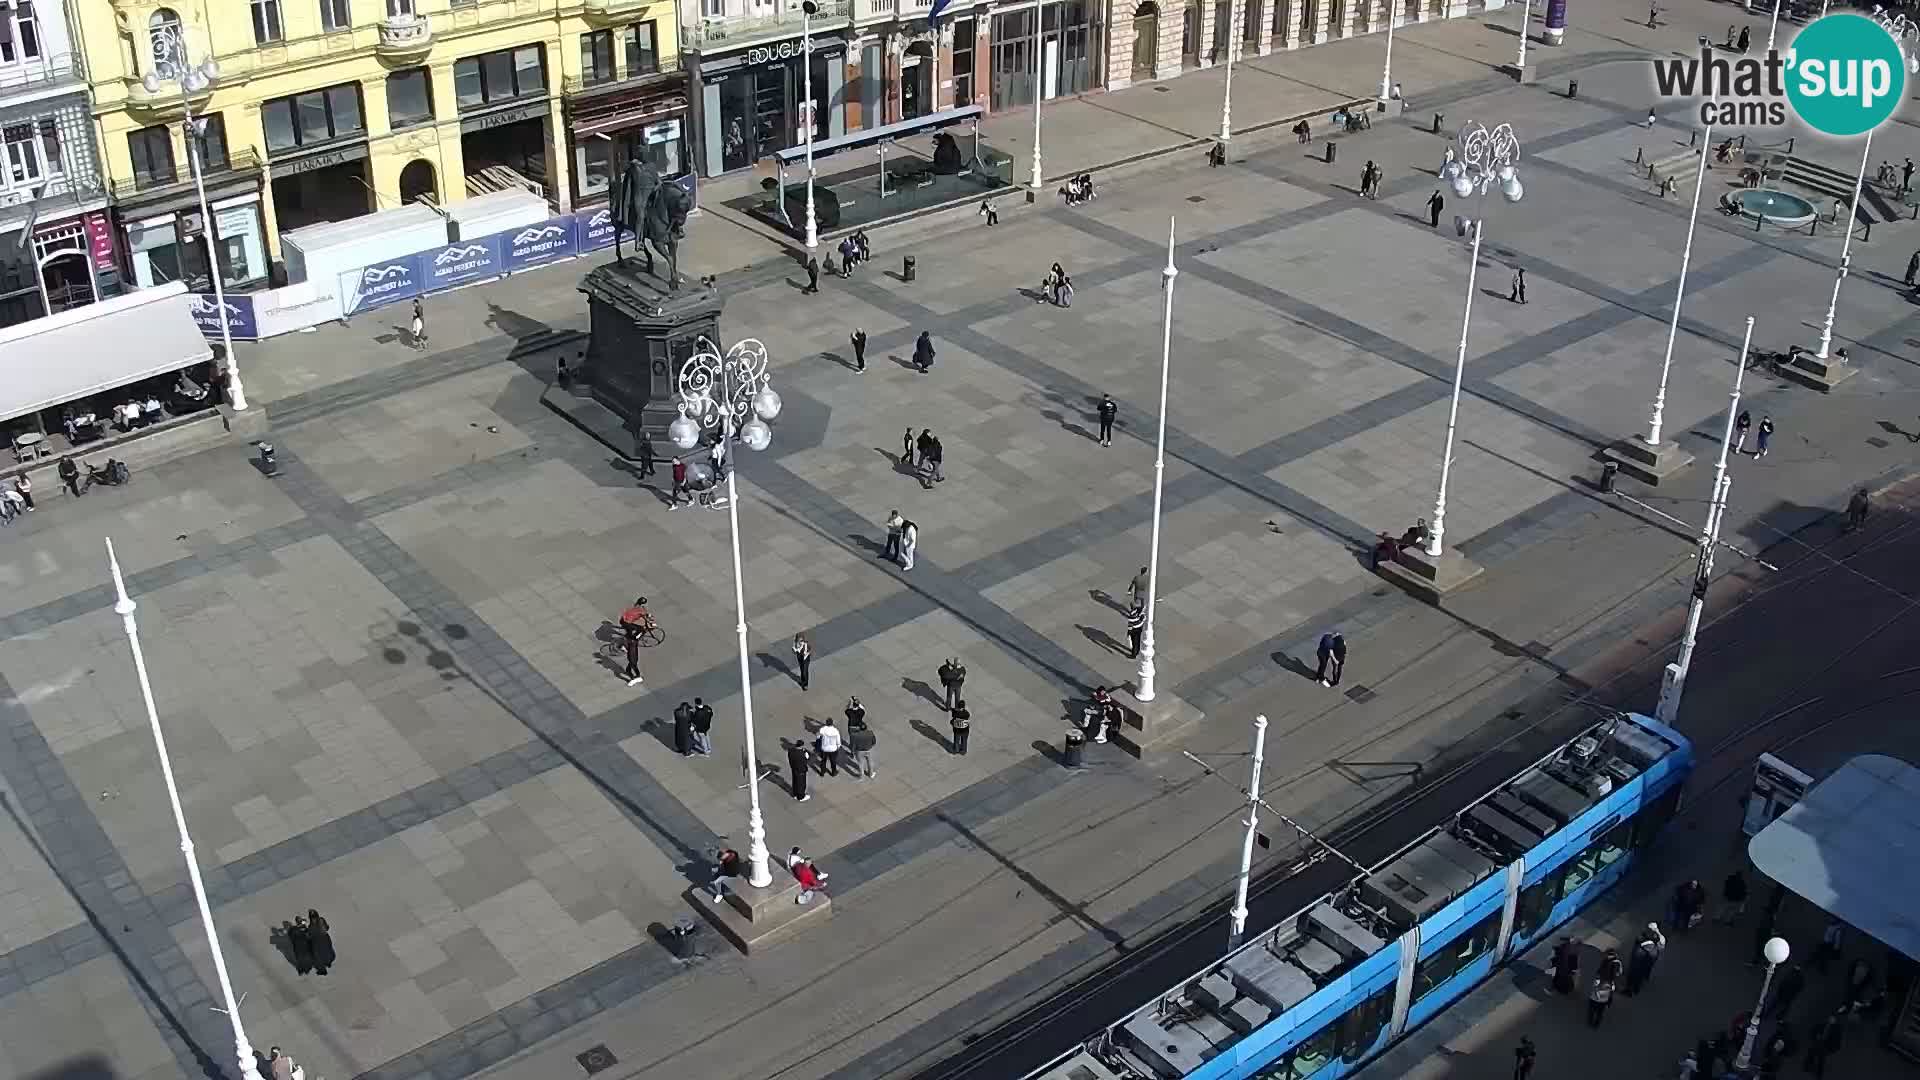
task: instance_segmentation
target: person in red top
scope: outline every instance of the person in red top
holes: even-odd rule
[[[624,673],[629,687],[643,682],[638,667],[639,643],[641,633],[653,623],[646,607],[647,597],[640,597],[620,616],[620,627],[623,633],[628,666]]]
[[[824,872],[819,871],[813,862],[801,854],[800,849],[796,847],[790,853],[787,860],[788,866],[803,889],[795,901],[800,904],[810,903],[814,893],[824,889],[824,884],[830,875]]]
[[[681,498],[682,494],[688,492],[687,481],[687,467],[683,458],[675,457],[672,466],[672,476],[673,488],[671,497],[676,506]]]

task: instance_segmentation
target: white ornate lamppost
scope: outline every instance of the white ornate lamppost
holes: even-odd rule
[[[1174,221],[1170,218],[1167,262],[1162,272],[1163,306],[1163,347],[1157,427],[1153,509],[1150,530],[1150,547],[1143,633],[1136,682],[1136,699],[1142,703],[1151,702],[1155,696],[1155,629],[1154,618],[1157,600],[1157,577],[1161,530],[1162,502],[1165,465],[1165,441],[1170,359],[1173,288],[1178,272],[1173,262],[1174,238]]]
[[[1654,473],[1659,476],[1692,462],[1692,455],[1686,453],[1677,444],[1663,445],[1664,410],[1672,361],[1685,291],[1708,157],[1711,152],[1714,125],[1709,121],[1704,128],[1689,219],[1673,309],[1670,318],[1668,335],[1644,448],[1632,448],[1640,452],[1634,456],[1644,458],[1650,454]]]
[[[744,721],[749,811],[749,883],[763,889],[772,883],[764,820],[759,799],[760,770],[757,757],[748,648],[737,496],[731,446],[736,439],[756,451],[766,450],[773,435],[768,423],[781,412],[781,398],[771,389],[766,346],[756,338],[738,341],[722,355],[714,342],[702,337],[699,350],[687,360],[678,375],[680,416],[669,425],[669,439],[682,450],[695,448],[705,431],[718,429],[726,477],[736,620],[737,650]]]
[[[212,58],[196,65],[189,60],[182,25],[168,24],[150,30],[153,69],[142,78],[143,85],[149,93],[157,93],[166,85],[176,85],[181,92],[188,155],[201,215],[202,237],[220,321],[229,407],[240,412],[248,408],[238,373],[221,271],[214,240],[215,226],[204,185],[199,140],[205,120],[196,120],[192,111],[192,97],[209,89],[219,74]]]
[[[811,90],[811,53],[810,20],[819,9],[815,0],[802,0],[803,26],[802,42],[804,115],[805,119],[806,197],[805,243],[810,250],[818,247],[819,242],[815,198],[816,173],[813,152],[816,125],[815,102]]]
[[[244,1031],[239,1006],[233,988],[185,816],[163,731],[161,727],[136,624],[136,603],[129,598],[111,540],[106,540],[110,569],[117,598],[113,611],[120,615],[131,652],[144,704],[179,837],[180,844],[224,1004],[235,1041],[235,1052],[242,1080],[262,1080],[257,1056]]]
[[[1733,1064],[1735,1071],[1744,1074],[1750,1069],[1758,1035],[1761,1018],[1771,980],[1777,967],[1788,959],[1790,952],[1790,944],[1782,938],[1773,936],[1763,945],[1763,956],[1766,962],[1766,970],[1759,996],[1749,1017],[1744,1040]]]
[[[1033,127],[1033,141],[1029,187],[1032,192],[1039,192],[1043,186],[1043,177],[1041,143],[1041,102],[1044,95],[1045,64],[1044,59],[1044,0],[1040,1],[1033,10],[1035,25],[1033,40],[1034,68],[1033,92],[1034,98]]]
[[[1394,31],[1398,20],[1400,0],[1389,0],[1388,22],[1385,40],[1385,56],[1383,64],[1382,80],[1378,96],[1380,104],[1384,108],[1393,97],[1391,79],[1391,66]]]
[[[1516,64],[1516,76],[1522,82],[1526,81],[1526,60],[1528,40],[1530,32],[1531,0],[1523,0],[1520,19],[1518,52]]]
[[[1478,193],[1484,210],[1485,196],[1496,184],[1510,204],[1521,201],[1525,192],[1515,168],[1520,158],[1520,145],[1512,126],[1504,123],[1492,129],[1471,121],[1459,134],[1460,155],[1441,169],[1441,178],[1450,184],[1457,198],[1466,199]],[[1473,234],[1467,290],[1438,489],[1427,554],[1436,560],[1442,555],[1446,503],[1456,431],[1484,223],[1483,216],[1478,215],[1472,220]]]
[[[1225,78],[1220,133],[1219,140],[1223,147],[1231,141],[1231,126],[1232,83],[1234,64],[1239,48],[1242,35],[1239,8],[1230,0],[1226,30],[1229,39],[1223,49],[1225,56]]]

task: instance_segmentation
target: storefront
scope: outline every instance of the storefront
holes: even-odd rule
[[[147,288],[173,281],[183,281],[191,291],[204,292],[213,288],[207,267],[206,226],[197,201],[182,207],[119,208],[125,228],[129,273],[137,287]],[[266,285],[270,271],[260,193],[256,190],[216,199],[210,190],[208,207],[212,210],[211,237],[220,265],[223,288],[241,290]]]
[[[1101,9],[1087,0],[1063,0],[1057,3],[1012,10],[997,9],[991,20],[991,107],[995,111],[1032,104],[1036,71],[1038,70],[1045,100],[1097,89],[1101,76],[1099,59],[1105,52],[1098,16]]]
[[[90,304],[120,291],[116,254],[110,219],[103,208],[34,224],[30,241],[22,239],[17,231],[0,235],[0,326],[8,326]]]
[[[550,130],[549,81],[543,45],[531,44],[458,60],[453,67],[456,97],[461,119],[462,158],[468,177],[503,170],[540,186],[550,202],[563,203],[565,194],[551,191]]]
[[[276,223],[281,233],[319,222],[343,220],[371,212],[375,207],[368,164],[369,146],[360,85],[356,81],[263,102],[260,111],[266,147]]]
[[[710,176],[746,168],[776,151],[803,143],[805,139],[802,102],[806,83],[802,44],[798,38],[758,45],[704,60],[699,69],[702,172]],[[838,36],[815,35],[812,39],[812,88],[817,141],[845,134],[846,41]]]
[[[569,150],[573,158],[574,204],[578,206],[609,198],[613,184],[632,159],[647,161],[662,177],[680,178],[693,170],[686,143],[688,103],[684,76],[651,85],[619,85],[603,90],[587,90],[570,97],[566,104]]]

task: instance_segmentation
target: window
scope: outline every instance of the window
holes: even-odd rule
[[[226,170],[230,163],[229,154],[222,115],[215,113],[198,118],[198,148],[202,171],[211,172]]]
[[[476,107],[543,93],[545,88],[542,46],[532,45],[457,60],[454,67],[456,99],[461,108]]]
[[[1514,933],[1516,938],[1523,938],[1531,935],[1542,927],[1561,897],[1561,891],[1566,869],[1562,867],[1550,872],[1541,880],[1523,887],[1517,900]]]
[[[250,0],[254,34],[257,44],[265,44],[281,41],[283,34],[279,0]]]
[[[591,84],[603,83],[615,79],[613,31],[604,30],[581,35],[581,67],[583,83]]]
[[[952,55],[955,106],[974,104],[974,72],[975,40],[977,32],[976,20],[972,18],[956,20]]]
[[[176,179],[171,134],[166,126],[153,126],[127,133],[136,184],[140,188],[171,183]]]
[[[1350,1011],[1340,1019],[1342,1059],[1349,1064],[1358,1063],[1375,1044],[1393,1014],[1395,985],[1389,983]]]
[[[625,28],[620,34],[624,45],[626,77],[630,78],[658,72],[660,68],[657,39],[657,28],[654,21],[650,20]]]
[[[387,77],[387,94],[391,128],[398,129],[432,121],[431,83],[428,70],[422,67],[395,72]]]
[[[349,0],[320,0],[321,21],[324,31],[332,32],[350,29],[351,23],[350,4]]]
[[[41,152],[39,133],[33,120],[0,127],[0,156],[4,157],[5,178],[8,186],[14,187],[32,185],[42,180],[46,171]]]
[[[386,10],[388,19],[410,20],[414,15],[414,0],[386,0]]]
[[[37,59],[42,55],[32,8],[31,0],[21,0],[11,11],[0,10],[0,63],[13,63]]]
[[[606,139],[590,136],[581,140],[576,147],[576,177],[580,195],[584,197],[608,190],[611,186],[613,170],[613,143]]]
[[[172,58],[172,52],[181,43],[182,27],[181,20],[176,12],[167,8],[161,8],[154,11],[149,19],[150,54],[154,60],[159,61]]]
[[[1676,786],[1652,802],[1643,805],[1633,818],[1633,846],[1640,850],[1650,845],[1671,820],[1678,807],[1681,791],[1680,787]]]
[[[705,17],[718,19],[725,15],[725,0],[703,0],[702,10]]]
[[[1417,1002],[1492,949],[1498,934],[1502,911],[1497,909],[1462,934],[1445,944],[1415,967],[1411,999]]]
[[[343,85],[264,103],[261,108],[269,153],[314,145],[363,133],[365,127],[359,100],[358,83]]]

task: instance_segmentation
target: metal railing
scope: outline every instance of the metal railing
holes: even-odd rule
[[[933,0],[858,0],[857,9],[857,19],[862,22],[887,18],[910,18],[923,17],[930,12]]]
[[[379,25],[379,45],[386,48],[411,48],[429,44],[432,36],[431,25],[427,16],[415,14],[389,15]]]
[[[81,57],[70,54],[0,66],[0,97],[13,90],[34,89],[66,81],[85,83],[85,72]]]
[[[803,17],[799,2],[778,1],[771,12],[737,17],[709,17],[682,26],[683,40],[689,48],[742,44],[759,40],[798,35],[801,29]],[[818,10],[812,19],[815,29],[826,30],[835,24],[849,22],[853,13],[853,0],[818,0]]]
[[[106,187],[115,199],[125,199],[136,195],[147,196],[172,193],[179,189],[192,189],[193,181],[190,163],[183,161],[178,163],[170,176],[154,176],[110,179]],[[230,153],[226,162],[217,164],[203,163],[203,176],[210,183],[224,176],[257,172],[262,168],[262,160],[253,148],[244,148]]]

